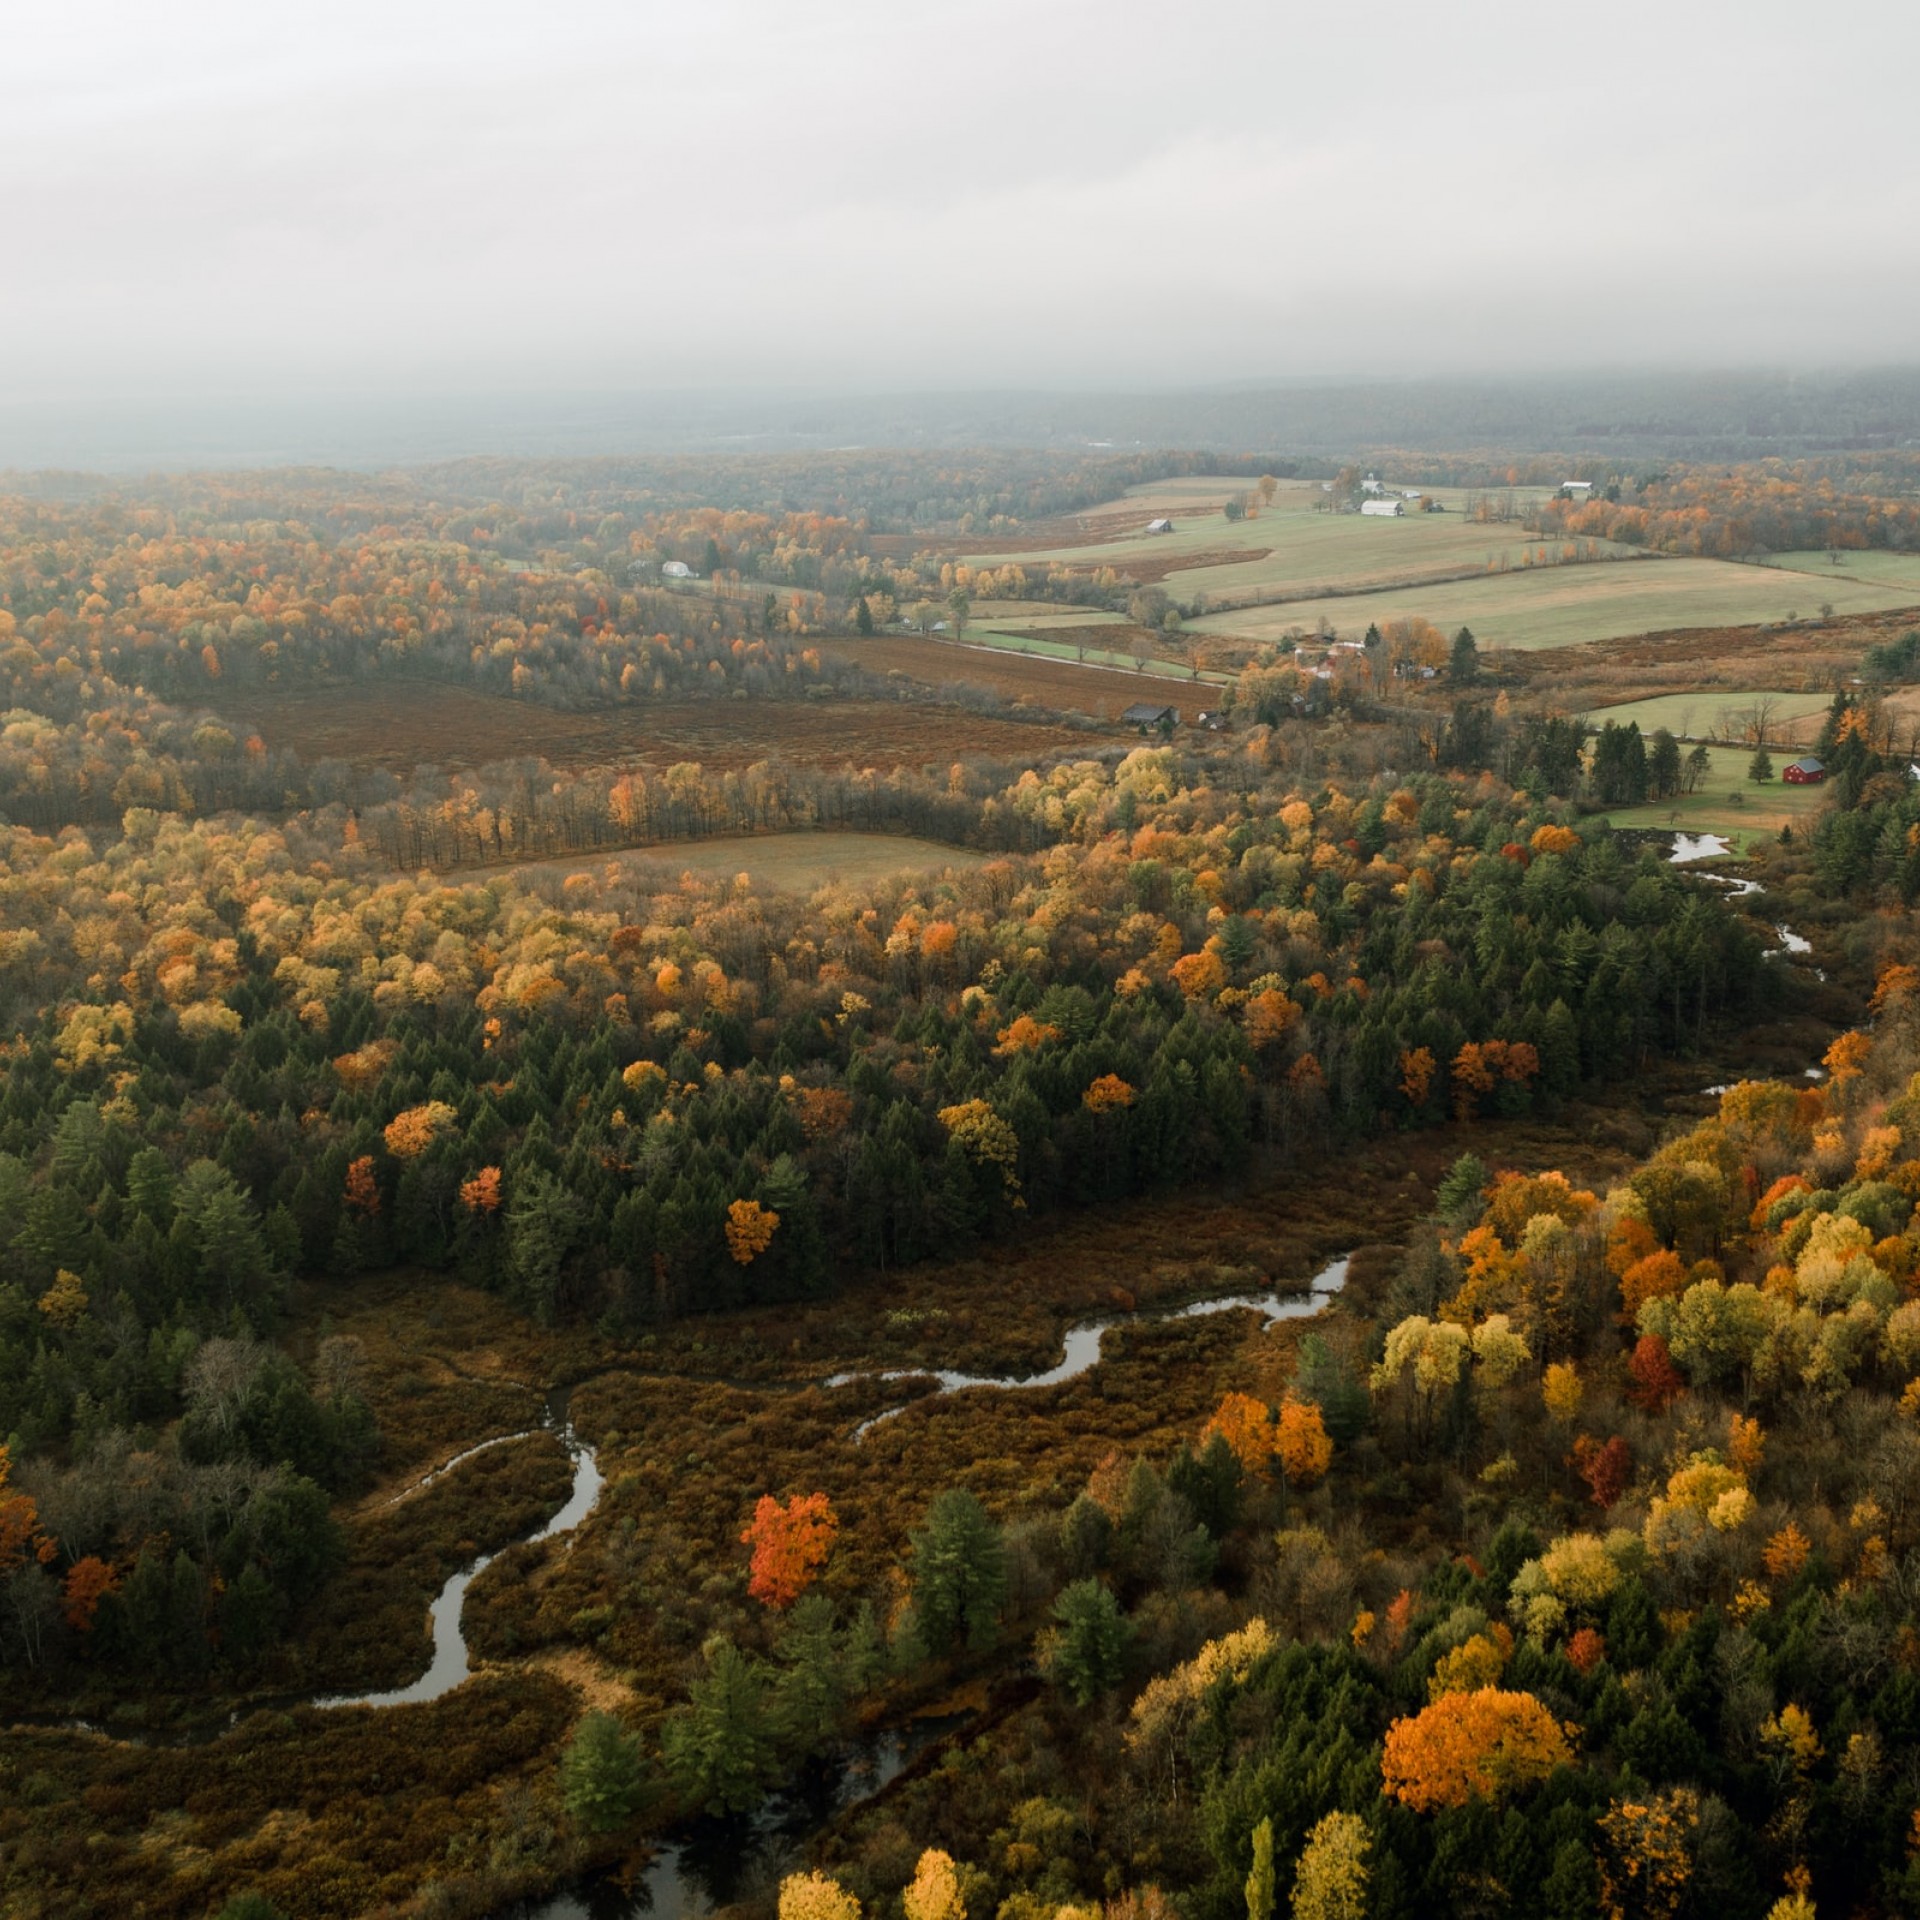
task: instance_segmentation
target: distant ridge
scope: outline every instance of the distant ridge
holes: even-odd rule
[[[789,452],[853,447],[1198,448],[1347,456],[1376,448],[1721,460],[1920,446],[1920,367],[1847,372],[1609,373],[1511,379],[1263,383],[1163,391],[557,393],[552,395],[342,396],[152,402],[0,402],[0,471],[126,472],[319,465],[363,469],[431,464],[476,455],[569,458],[627,454]]]

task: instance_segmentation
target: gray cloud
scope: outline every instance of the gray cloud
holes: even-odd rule
[[[0,125],[0,398],[188,393],[673,388],[727,384],[1158,384],[1328,374],[1914,359],[1920,295],[1920,178],[1904,98],[1920,61],[1920,13],[1903,4],[1749,5],[1315,4],[821,0],[811,9],[711,0],[698,5],[330,0],[327,5],[71,0],[9,23],[9,113]]]

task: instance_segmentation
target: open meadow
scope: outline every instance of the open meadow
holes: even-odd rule
[[[1128,706],[1142,702],[1167,702],[1180,707],[1183,718],[1215,696],[1189,672],[1179,673],[1161,661],[1158,672],[1076,660],[1076,646],[1059,641],[1036,642],[1028,653],[1012,643],[978,646],[918,635],[888,634],[823,642],[821,651],[834,660],[858,663],[876,674],[898,675],[927,687],[975,687],[1010,701],[1113,721]],[[956,725],[967,720],[961,715],[948,717]]]
[[[1304,598],[1517,567],[1540,546],[1515,523],[1481,523],[1466,516],[1466,494],[1456,489],[1429,490],[1447,511],[1427,514],[1410,501],[1401,518],[1327,512],[1319,483],[1282,485],[1270,505],[1257,505],[1239,522],[1225,518],[1224,503],[1247,493],[1248,482],[1211,479],[1171,494],[1165,482],[1091,512],[1062,544],[977,556],[979,566],[1015,561],[1031,570],[1050,561],[1078,567],[1110,566],[1132,580],[1159,584],[1185,604],[1204,596],[1214,607],[1281,598]],[[1162,516],[1173,519],[1172,532],[1149,535],[1145,522]],[[1603,541],[1586,544],[1602,558],[1626,552]]]
[[[1765,711],[1767,741],[1802,745],[1817,735],[1829,705],[1829,696],[1819,691],[1756,688],[1734,691],[1716,688],[1652,696],[1637,700],[1589,707],[1584,715],[1592,725],[1636,723],[1644,735],[1664,726],[1679,739],[1723,742],[1736,745],[1748,739],[1755,714]]]
[[[1751,750],[1744,747],[1709,747],[1712,767],[1694,792],[1626,808],[1608,809],[1607,818],[1616,829],[1658,829],[1693,834],[1713,833],[1726,836],[1737,850],[1745,850],[1758,841],[1776,839],[1784,827],[1802,828],[1822,809],[1828,796],[1824,785],[1797,786],[1784,783],[1778,776],[1787,756],[1781,749],[1773,751],[1774,778],[1762,784],[1748,779]]]
[[[1769,564],[1777,569],[1799,572],[1824,584],[1865,584],[1903,589],[1920,596],[1920,553],[1887,549],[1838,550],[1837,561],[1824,551],[1781,552],[1770,557]]]
[[[1428,587],[1404,587],[1366,594],[1305,599],[1212,615],[1190,623],[1190,630],[1257,645],[1272,644],[1295,632],[1311,632],[1322,619],[1349,637],[1394,619],[1425,618],[1448,632],[1468,625],[1484,648],[1541,649],[1676,629],[1778,622],[1812,615],[1822,599],[1843,613],[1882,611],[1920,602],[1920,591],[1853,582],[1811,582],[1803,575],[1715,560],[1649,557],[1630,562],[1529,568]]]
[[[861,886],[903,875],[929,875],[978,867],[993,855],[910,836],[827,830],[755,836],[728,836],[675,842],[667,846],[626,851],[595,859],[573,857],[496,865],[472,875],[511,874],[519,876],[583,874],[611,885],[650,878],[664,889],[683,873],[722,878],[745,875],[753,889],[808,893],[830,884]]]

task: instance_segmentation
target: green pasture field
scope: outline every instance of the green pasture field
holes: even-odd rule
[[[1624,725],[1636,721],[1645,735],[1664,726],[1683,739],[1710,737],[1738,740],[1744,733],[1743,715],[1758,699],[1774,702],[1770,737],[1800,741],[1816,733],[1831,701],[1823,691],[1709,688],[1587,708],[1584,716],[1596,727],[1611,721]]]
[[[1778,773],[1792,755],[1773,750],[1775,778],[1761,786],[1747,779],[1750,749],[1710,747],[1713,768],[1694,793],[1610,811],[1607,817],[1616,829],[1666,829],[1693,834],[1720,833],[1742,850],[1757,840],[1776,838],[1784,824],[1798,827],[1823,807],[1828,793],[1824,786],[1798,787],[1782,783]]]
[[[1832,583],[1853,583],[1907,590],[1920,603],[1920,553],[1879,550],[1842,550],[1838,567],[1830,563],[1826,551],[1788,552],[1772,556],[1771,566],[1806,574],[1825,586]]]
[[[775,891],[810,892],[831,883],[863,885],[899,875],[976,868],[994,856],[915,837],[842,831],[810,831],[760,836],[734,836],[685,841],[594,856],[575,856],[490,867],[481,875],[449,875],[449,884],[493,874],[581,873],[598,878],[613,866],[625,873],[636,867],[659,868],[665,886],[687,870],[705,876],[747,874],[754,886]]]
[[[1466,624],[1484,647],[1542,649],[1676,629],[1747,625],[1813,615],[1822,599],[1844,613],[1874,612],[1909,604],[1909,591],[1841,581],[1814,583],[1801,574],[1708,559],[1666,558],[1626,562],[1532,568],[1429,587],[1404,587],[1362,595],[1301,600],[1207,616],[1188,624],[1193,630],[1269,644],[1296,630],[1311,631],[1323,617],[1344,636],[1362,634],[1369,623],[1422,616],[1449,633]]]
[[[1123,616],[1094,612],[1084,618],[1064,617],[1043,602],[993,602],[993,606],[1034,610],[992,621],[970,617],[965,630],[965,643],[1041,657],[1080,662],[1167,679],[1211,681],[1230,685],[1235,675],[1205,670],[1196,676],[1191,664],[1151,655],[1142,666],[1129,651],[1099,646],[1098,629],[1103,626],[1125,626]]]
[[[1475,524],[1460,509],[1466,497],[1457,490],[1433,490],[1450,508],[1445,513],[1421,513],[1412,502],[1401,518],[1320,512],[1314,504],[1321,498],[1317,484],[1310,489],[1287,488],[1245,520],[1230,523],[1219,511],[1192,512],[1193,496],[1184,505],[1159,491],[1136,502],[1110,503],[1085,517],[1096,521],[1133,506],[1134,528],[1119,537],[1035,553],[977,556],[977,566],[1017,563],[1036,570],[1053,561],[1087,568],[1109,565],[1122,570],[1143,559],[1174,566],[1163,583],[1170,596],[1187,604],[1203,593],[1213,600],[1349,591],[1517,564],[1541,544],[1526,537],[1516,524]],[[1176,524],[1170,534],[1149,535],[1144,530],[1146,519],[1171,511]],[[1216,483],[1219,500],[1245,491],[1247,482]],[[1625,550],[1594,542],[1605,555]],[[1181,565],[1182,560],[1205,558],[1207,565]]]
[[[1016,628],[1066,629],[1107,625],[1125,625],[1124,614],[1101,609],[1064,606],[1045,600],[990,600],[974,602],[969,620],[969,631],[979,624],[999,629]]]

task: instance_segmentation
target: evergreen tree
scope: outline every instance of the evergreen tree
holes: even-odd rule
[[[568,1814],[578,1825],[594,1832],[608,1832],[628,1822],[644,1803],[647,1794],[638,1737],[626,1731],[621,1722],[611,1713],[591,1712],[580,1722],[559,1763],[561,1792]]]
[[[1479,677],[1479,657],[1477,643],[1469,628],[1463,626],[1454,637],[1449,658],[1448,676],[1450,683],[1456,686],[1471,686]]]
[[[1682,767],[1679,743],[1668,729],[1662,727],[1655,730],[1647,763],[1647,777],[1651,797],[1658,799],[1676,796],[1681,789]]]
[[[1774,778],[1774,768],[1771,756],[1765,747],[1761,746],[1755,750],[1748,764],[1747,777],[1752,783],[1769,783]]]
[[[1047,1674],[1080,1706],[1084,1706],[1119,1682],[1132,1630],[1111,1590],[1095,1578],[1086,1578],[1064,1589],[1053,1609],[1055,1628],[1047,1641],[1043,1658]]]
[[[977,1649],[992,1642],[1006,1589],[1004,1546],[999,1531],[975,1496],[962,1489],[951,1489],[935,1498],[924,1526],[912,1535],[914,1625],[921,1647],[929,1654],[942,1654],[962,1642]]]
[[[703,1649],[708,1671],[691,1686],[688,1706],[665,1726],[662,1738],[663,1753],[677,1787],[692,1804],[711,1813],[746,1812],[756,1805],[775,1769],[764,1672],[727,1637],[717,1634]]]
[[[832,1601],[815,1591],[802,1596],[784,1618],[776,1649],[783,1666],[774,1689],[773,1718],[783,1744],[803,1756],[824,1750],[843,1732],[850,1689],[841,1640],[836,1630]]]

